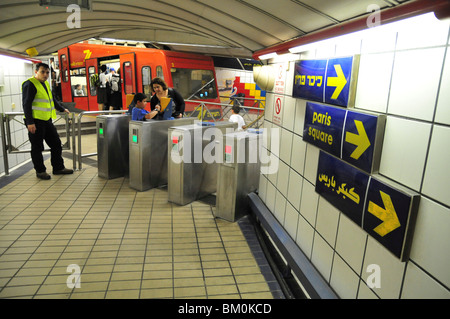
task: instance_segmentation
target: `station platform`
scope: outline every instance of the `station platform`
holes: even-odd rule
[[[127,178],[107,180],[98,177],[95,158],[85,158],[83,162],[83,169],[75,171],[73,175],[53,175],[50,181],[37,180],[31,161],[0,179],[0,298],[44,299],[101,299],[118,298],[131,299],[148,298],[189,299],[193,298],[238,299],[284,299],[283,294],[259,245],[249,221],[244,218],[234,224],[214,217],[214,203],[206,201],[197,201],[185,206],[179,206],[168,202],[167,188],[160,188],[139,192],[129,187]],[[77,265],[80,271],[80,287],[69,288],[74,270],[68,265]],[[72,168],[72,154],[67,151],[63,152],[66,167]],[[82,136],[84,145],[97,146],[90,142],[95,136]],[[47,172],[51,173],[49,154],[45,153]]]

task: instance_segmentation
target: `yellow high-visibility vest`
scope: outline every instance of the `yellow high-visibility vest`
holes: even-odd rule
[[[56,119],[56,112],[51,91],[50,86],[46,80],[45,85],[47,89],[47,92],[44,88],[41,82],[34,77],[27,79],[32,83],[33,83],[37,90],[37,92],[32,103],[32,112],[33,118],[37,119],[42,120]]]

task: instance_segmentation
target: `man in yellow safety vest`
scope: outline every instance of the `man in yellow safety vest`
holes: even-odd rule
[[[35,76],[22,83],[22,99],[25,118],[25,124],[28,130],[28,134],[31,145],[31,158],[38,178],[47,180],[52,177],[46,172],[42,152],[44,149],[44,140],[50,148],[51,152],[51,163],[54,175],[68,174],[72,174],[73,170],[65,168],[62,156],[62,144],[52,120],[56,118],[56,114],[55,107],[58,111],[69,113],[69,110],[63,107],[58,101],[53,99],[49,83],[47,82],[50,72],[49,66],[44,63],[38,63],[35,68]]]

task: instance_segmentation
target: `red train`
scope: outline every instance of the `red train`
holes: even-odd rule
[[[127,108],[133,95],[139,92],[152,95],[150,84],[152,78],[157,77],[164,78],[169,87],[175,87],[185,99],[220,103],[213,59],[202,55],[147,48],[142,48],[129,46],[77,43],[61,49],[58,52],[61,81],[61,93],[63,102],[75,102],[78,109],[89,111],[98,111],[96,88],[91,86],[90,77],[94,74],[98,74],[100,66],[105,64],[109,68],[120,69],[122,101],[123,109]],[[199,103],[186,103],[186,111],[192,111]]]

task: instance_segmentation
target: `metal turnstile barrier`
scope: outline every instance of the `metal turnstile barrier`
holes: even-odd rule
[[[248,194],[257,190],[259,184],[260,170],[260,160],[259,156],[262,143],[262,130],[248,130],[250,131],[238,132],[224,135],[222,146],[224,154],[223,162],[219,165],[217,187],[215,216],[231,222],[234,222],[248,213],[249,209]]]
[[[120,177],[125,177],[129,175],[129,143],[128,138],[129,124],[131,117],[128,115],[102,115],[96,117],[97,135],[97,146],[98,168],[98,176],[107,179],[112,179]]]
[[[180,205],[185,205],[191,202],[216,192],[217,186],[217,172],[219,163],[221,159],[220,148],[220,142],[224,134],[234,132],[237,127],[237,123],[223,122],[201,122],[186,126],[170,127],[168,137],[168,151],[169,155],[168,164],[168,201]]]
[[[166,185],[168,180],[168,131],[170,127],[193,124],[196,118],[180,118],[182,119],[168,120],[130,121],[129,128],[129,186],[139,191],[143,191],[160,186]]]

